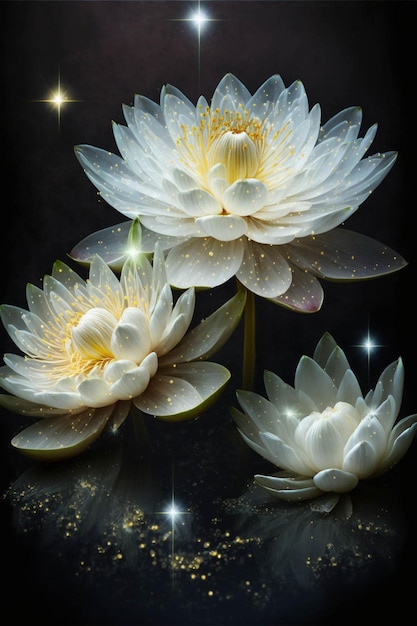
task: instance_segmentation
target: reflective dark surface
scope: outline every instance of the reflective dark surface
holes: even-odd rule
[[[346,106],[361,105],[364,112],[363,132],[376,121],[380,125],[370,153],[399,150],[398,162],[385,179],[346,226],[382,241],[402,254],[410,264],[397,274],[358,284],[326,284],[323,309],[312,315],[295,314],[263,301],[257,300],[257,355],[255,389],[263,394],[262,370],[271,369],[292,385],[296,365],[302,353],[311,355],[323,332],[330,331],[348,357],[365,394],[385,367],[401,355],[405,363],[405,386],[400,418],[417,412],[414,311],[415,272],[414,207],[415,133],[409,83],[413,68],[412,2],[201,2],[213,19],[199,38],[189,22],[179,22],[197,2],[1,2],[3,107],[4,206],[8,219],[0,234],[3,253],[1,302],[25,306],[25,283],[41,284],[41,277],[86,234],[121,221],[118,213],[99,199],[73,155],[73,145],[87,142],[116,152],[110,120],[122,122],[121,103],[131,103],[136,91],[158,101],[161,84],[171,82],[195,102],[201,92],[209,98],[223,74],[231,70],[253,91],[272,73],[281,73],[287,85],[299,78],[304,82],[311,106],[320,101],[324,121]],[[241,383],[242,329],[242,325],[214,359],[230,368],[233,380],[218,403],[198,419],[177,425],[131,415],[116,435],[103,436],[89,452],[69,462],[47,465],[31,462],[10,447],[10,440],[29,420],[1,411],[2,623],[55,625],[264,626],[372,623],[382,615],[386,623],[406,624],[415,606],[416,563],[415,509],[416,441],[394,470],[376,480],[362,483],[352,494],[353,515],[346,520],[341,507],[328,516],[308,506],[275,502],[253,485],[252,476],[272,468],[241,442],[228,410]],[[234,283],[197,294],[196,322],[226,300],[234,291]],[[44,102],[59,76],[71,99],[59,113]],[[360,347],[369,334],[379,346],[369,354]],[[3,331],[2,352],[15,350]],[[173,519],[167,512],[174,502],[179,514]]]

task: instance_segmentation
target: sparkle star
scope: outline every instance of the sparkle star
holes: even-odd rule
[[[180,509],[175,501],[174,490],[174,467],[172,470],[172,482],[171,501],[168,507],[156,513],[165,516],[169,518],[170,522],[171,548],[171,565],[172,583],[174,586],[175,560],[175,534],[181,526],[184,526],[184,522],[179,519],[191,512]]]
[[[370,378],[370,365],[371,353],[377,348],[385,347],[382,345],[377,343],[371,338],[369,328],[368,329],[367,336],[361,344],[356,344],[353,346],[364,349],[367,353],[368,378]]]
[[[57,116],[58,126],[60,129],[61,117],[61,109],[65,104],[70,103],[80,102],[81,101],[69,98],[66,92],[62,90],[60,78],[60,75],[58,75],[58,80],[56,89],[50,93],[50,98],[40,99],[34,100],[34,102],[48,103],[54,107],[57,111]]]
[[[201,64],[200,60],[201,56],[201,32],[208,22],[221,21],[214,18],[209,17],[207,13],[201,10],[200,1],[198,1],[197,5],[197,9],[190,13],[189,17],[183,18],[178,18],[172,21],[177,21],[188,22],[192,23],[196,27],[197,33],[197,42],[198,64],[198,80],[200,81]]]

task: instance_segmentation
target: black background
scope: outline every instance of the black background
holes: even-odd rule
[[[202,29],[199,48],[195,26],[186,20],[197,2],[83,2],[1,2],[2,56],[2,259],[1,302],[26,307],[25,284],[39,284],[56,259],[66,260],[82,274],[67,256],[72,247],[92,231],[123,221],[123,217],[100,199],[74,156],[73,147],[81,142],[116,151],[110,121],[123,122],[121,103],[131,104],[136,91],[158,102],[161,85],[171,82],[195,102],[201,92],[208,100],[225,72],[233,72],[252,92],[273,73],[280,73],[287,85],[301,78],[312,106],[321,103],[323,122],[348,105],[363,107],[363,132],[376,121],[380,125],[370,153],[398,150],[400,156],[388,176],[348,222],[346,227],[371,236],[400,252],[409,265],[396,274],[361,283],[324,283],[325,299],[322,309],[311,316],[292,312],[257,299],[257,390],[263,394],[262,371],[269,368],[291,384],[300,355],[311,354],[322,333],[329,330],[345,351],[365,391],[374,385],[383,368],[402,355],[406,377],[401,417],[417,412],[415,350],[415,130],[412,92],[415,69],[413,2],[341,2],[221,1],[200,3],[213,20]],[[37,468],[11,448],[9,439],[25,425],[23,418],[1,411],[2,493],[28,469],[34,471],[38,490],[24,501],[31,514],[22,512],[19,496],[2,501],[2,567],[5,571],[3,622],[9,624],[208,624],[262,625],[341,623],[374,618],[379,611],[397,623],[409,623],[408,613],[414,606],[416,544],[413,529],[415,499],[416,443],[383,483],[377,481],[375,510],[401,510],[401,524],[395,525],[395,559],[382,542],[369,575],[358,556],[319,579],[320,589],[304,588],[294,600],[285,580],[274,581],[262,558],[249,564],[245,547],[234,543],[224,567],[210,565],[214,593],[208,596],[200,583],[193,585],[182,574],[174,581],[156,564],[120,568],[114,560],[92,558],[109,509],[88,506],[88,535],[81,522],[69,544],[59,521],[65,504],[70,483],[85,472],[110,480],[111,472],[87,456],[83,466]],[[186,539],[177,534],[177,548],[191,553],[205,536],[223,539],[230,520],[223,504],[242,495],[254,472],[265,470],[263,460],[239,446],[228,409],[240,384],[242,326],[216,358],[232,370],[232,383],[216,407],[192,423],[174,425],[148,420],[152,449],[150,465],[140,465],[139,474],[158,478],[158,492],[145,489],[153,514],[171,493],[171,487],[195,517]],[[201,294],[195,317],[206,315],[231,295],[231,284]],[[59,79],[70,100],[59,113],[46,102]],[[260,581],[265,575],[269,581],[256,596],[243,590],[247,579]],[[134,485],[135,449],[125,452],[123,465]],[[116,444],[125,448],[131,443],[132,424],[124,424]],[[369,356],[359,347],[369,333],[380,347]],[[56,504],[39,516],[39,501],[50,496]],[[114,462],[112,442],[105,441],[104,457]],[[13,344],[3,331],[2,351],[13,351]],[[87,575],[79,563],[88,555],[92,564]],[[31,478],[22,480],[26,491]],[[18,599],[9,605],[11,593]]]

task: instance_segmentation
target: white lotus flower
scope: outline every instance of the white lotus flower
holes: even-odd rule
[[[40,458],[61,458],[77,454],[90,445],[106,426],[116,430],[125,419],[132,404],[143,412],[159,418],[175,421],[195,417],[216,399],[230,378],[230,372],[221,365],[204,361],[223,345],[238,323],[244,307],[245,295],[242,290],[188,333],[194,310],[195,296],[193,287],[182,293],[174,303],[171,289],[167,281],[163,254],[156,245],[153,265],[143,257],[140,262],[126,261],[119,280],[100,256],[93,259],[90,267],[89,280],[85,281],[64,263],[56,262],[51,276],[44,277],[43,290],[29,284],[27,291],[28,310],[4,304],[1,309],[2,320],[11,338],[24,355],[6,354],[4,358],[5,365],[0,370],[0,386],[11,394],[0,396],[0,404],[15,412],[44,419],[27,428],[12,440],[12,444],[28,455]]]
[[[143,96],[136,95],[133,107],[123,106],[127,127],[114,123],[114,135],[121,157],[99,148],[85,145],[76,146],[76,154],[87,175],[106,201],[127,218],[139,217],[144,229],[144,244],[151,251],[157,239],[167,252],[166,262],[169,283],[179,288],[218,286],[234,276],[250,291],[288,307],[303,311],[314,311],[320,308],[324,293],[318,279],[347,280],[375,277],[401,269],[405,262],[397,253],[372,239],[337,227],[349,217],[379,184],[394,164],[397,153],[391,152],[364,157],[375,136],[376,124],[359,138],[362,113],[358,106],[344,109],[322,126],[320,108],[317,104],[310,110],[303,85],[299,80],[286,88],[280,76],[273,75],[252,95],[234,75],[226,74],[217,87],[210,104],[201,96],[195,106],[175,87],[168,85],[161,90],[160,106]],[[106,248],[108,261],[115,268],[126,255],[125,235],[129,227],[128,222],[89,236],[72,249],[72,258],[88,263],[94,253]]]
[[[343,351],[327,332],[319,342],[312,358],[302,356],[296,370],[294,388],[269,371],[265,373],[264,381],[268,399],[252,392],[238,391],[237,396],[243,412],[232,409],[233,416],[244,441],[259,454],[282,470],[273,476],[255,475],[256,482],[279,498],[286,500],[305,500],[330,492],[338,494],[353,490],[361,479],[368,479],[384,473],[402,458],[411,444],[417,428],[417,413],[396,422],[402,398],[404,373],[401,358],[387,367],[380,376],[374,390],[370,390],[365,397]]]

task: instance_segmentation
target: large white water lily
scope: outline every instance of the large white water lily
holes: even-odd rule
[[[396,422],[402,400],[404,372],[401,358],[385,368],[373,389],[363,396],[357,379],[351,369],[345,354],[330,334],[325,333],[317,345],[313,357],[302,356],[296,370],[294,387],[287,384],[277,375],[267,371],[264,377],[267,398],[249,391],[238,391],[237,395],[242,411],[232,408],[232,414],[244,441],[254,450],[282,470],[274,475],[255,475],[256,482],[280,498],[286,500],[305,500],[327,493],[344,493],[353,490],[360,480],[375,477],[387,471],[403,457],[411,444],[417,428],[417,413]]]
[[[368,237],[337,227],[349,217],[379,184],[394,164],[397,153],[391,152],[364,157],[376,134],[376,124],[359,138],[362,113],[359,107],[346,108],[322,126],[320,108],[317,104],[310,110],[303,85],[299,80],[286,88],[280,76],[274,74],[252,95],[235,76],[227,73],[216,88],[210,104],[201,96],[195,106],[174,86],[163,86],[159,105],[140,95],[135,96],[134,106],[123,106],[127,126],[114,124],[114,135],[121,157],[102,149],[86,145],[76,146],[76,154],[87,175],[105,200],[127,218],[139,217],[144,228],[144,245],[151,249],[157,239],[167,252],[168,281],[178,288],[218,286],[235,275],[248,290],[288,307],[303,311],[318,311],[323,301],[323,291],[318,279],[342,280],[365,279],[397,271],[406,263],[396,252]],[[116,267],[126,255],[127,222],[89,236],[74,247],[70,255],[79,261],[88,263],[95,252],[106,249],[107,262]]]
[[[44,419],[25,429],[12,440],[12,444],[28,455],[52,459],[73,456],[88,447],[106,426],[116,430],[125,419],[132,404],[143,412],[159,418],[176,421],[196,416],[215,400],[230,378],[230,371],[219,364],[205,361],[221,347],[236,327],[245,305],[245,294],[241,289],[226,303],[189,331],[195,307],[195,295],[193,287],[182,293],[175,301],[167,279],[162,251],[156,246],[153,265],[143,256],[139,262],[126,260],[119,279],[98,255],[92,261],[87,282],[63,262],[55,262],[51,276],[45,276],[42,289],[30,284],[27,289],[28,310],[8,305],[1,306],[1,319],[11,338],[24,355],[6,354],[4,358],[5,365],[0,369],[0,386],[10,393],[0,395],[0,404],[15,412]]]

